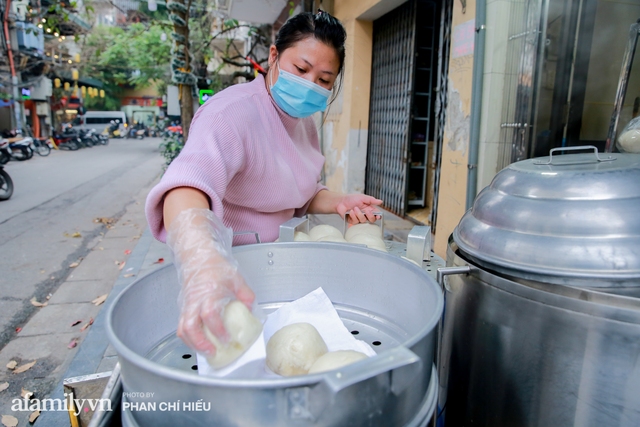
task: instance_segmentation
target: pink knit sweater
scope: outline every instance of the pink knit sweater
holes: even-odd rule
[[[277,106],[266,90],[264,78],[260,75],[250,83],[235,85],[220,92],[198,109],[192,121],[188,140],[179,156],[173,161],[160,181],[150,192],[146,201],[146,216],[152,232],[157,239],[164,242],[166,237],[163,221],[163,205],[165,193],[174,188],[184,186],[196,188],[209,195],[211,210],[235,231],[258,231],[262,242],[272,242],[278,237],[279,225],[296,216],[304,215],[312,198],[324,187],[319,181],[324,159],[320,151],[316,126],[312,118],[297,119],[288,115]],[[254,236],[235,236],[233,245],[255,243]]]

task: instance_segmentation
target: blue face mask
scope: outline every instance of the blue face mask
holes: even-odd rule
[[[305,79],[288,72],[280,69],[278,64],[279,76],[275,84],[270,85],[271,95],[278,106],[289,115],[296,118],[302,118],[307,117],[319,111],[325,111],[331,91]]]

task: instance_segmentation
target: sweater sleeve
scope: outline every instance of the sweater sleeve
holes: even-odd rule
[[[312,197],[307,201],[305,205],[299,208],[295,209],[294,213],[294,217],[302,217],[306,214],[311,203],[317,194],[322,190],[328,190],[328,188],[319,181],[318,182],[315,191]]]
[[[188,140],[177,158],[170,164],[161,180],[150,192],[147,197],[145,209],[148,223],[154,237],[162,242],[166,242],[166,232],[163,221],[163,210],[164,198],[167,192],[177,187],[190,187],[200,190],[208,196],[211,210],[222,220],[224,214],[222,201],[224,197],[228,184],[233,177],[244,165],[244,151],[241,137],[226,124],[224,120],[218,112],[201,111],[192,121]]]

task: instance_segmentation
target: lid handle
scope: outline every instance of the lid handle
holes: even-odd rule
[[[260,244],[261,242],[260,237],[258,232],[252,231],[236,231],[238,232],[233,232],[233,236],[248,235],[254,235],[255,239],[256,239],[256,243]]]
[[[295,217],[287,221],[279,226],[279,242],[293,242],[295,237],[295,231],[301,231],[307,234],[309,233],[309,220],[307,215],[300,217]]]
[[[565,151],[591,150],[593,150],[594,157],[596,158],[592,160],[596,163],[616,160],[616,158],[612,156],[608,156],[604,158],[599,157],[597,147],[590,145],[586,146],[566,147],[558,147],[550,150],[549,156],[549,160],[546,162],[539,160],[534,161],[533,164],[538,165],[554,165],[553,160],[553,156],[554,152]],[[556,163],[556,165],[568,164],[570,163]]]
[[[384,237],[384,215],[382,211],[380,210],[375,210],[375,211],[371,213],[376,217],[376,222],[380,221],[380,227]],[[351,216],[352,211],[350,210],[345,213],[343,221],[343,236],[345,236],[348,228],[348,221],[347,216]]]

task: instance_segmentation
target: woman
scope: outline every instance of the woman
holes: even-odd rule
[[[316,126],[310,115],[324,109],[344,66],[346,32],[339,21],[324,11],[314,15],[306,12],[292,17],[281,28],[269,53],[269,69],[265,77],[259,76],[252,82],[233,86],[217,94],[198,110],[191,125],[189,139],[180,155],[170,165],[161,181],[148,195],[146,209],[148,220],[155,237],[166,242],[172,249],[182,286],[182,308],[178,334],[190,347],[209,356],[215,355],[215,348],[203,332],[203,326],[224,341],[227,337],[219,315],[229,301],[237,299],[250,306],[255,296],[237,271],[231,252],[231,241],[236,244],[251,243],[249,236],[231,237],[229,228],[238,231],[257,231],[263,241],[272,242],[278,237],[279,225],[294,217],[310,213],[320,214],[353,212],[349,217],[350,222],[374,221],[373,211],[383,201],[361,194],[345,195],[329,191],[319,181],[324,159],[320,151]]]

